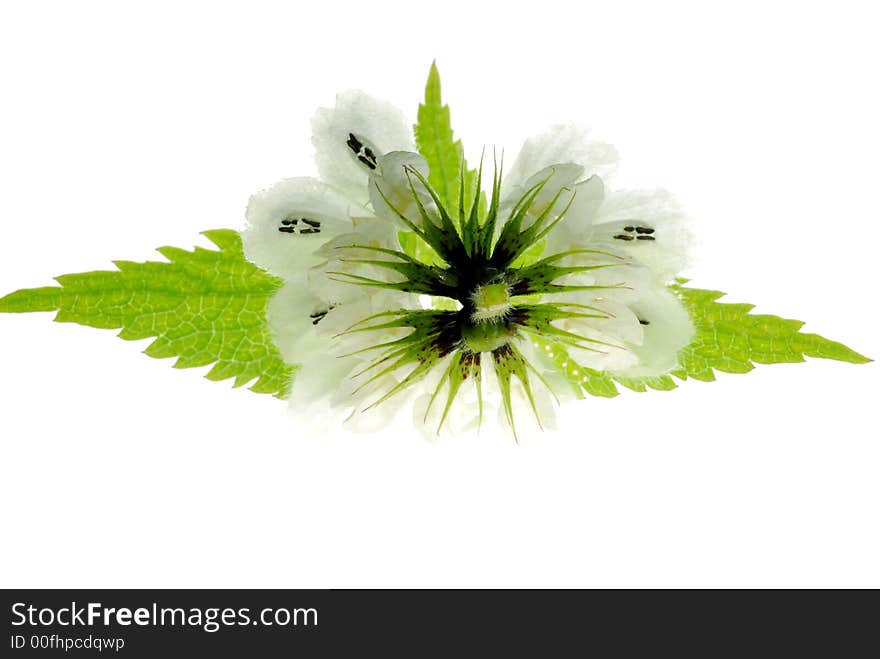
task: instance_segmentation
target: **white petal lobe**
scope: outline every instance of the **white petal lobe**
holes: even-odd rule
[[[247,226],[242,235],[244,250],[247,258],[271,273],[286,279],[302,277],[305,270],[321,260],[315,253],[325,242],[351,227],[351,214],[365,211],[329,186],[313,178],[293,178],[283,180],[251,197],[246,213]]]
[[[504,181],[506,187],[521,185],[534,173],[558,163],[573,163],[582,166],[586,176],[598,175],[604,179],[608,178],[616,168],[617,158],[616,149],[609,144],[593,140],[586,129],[572,124],[554,126],[526,141]]]
[[[344,191],[350,197],[363,203],[368,199],[367,182],[376,168],[376,161],[380,156],[393,151],[415,151],[411,126],[400,111],[390,104],[372,97],[360,91],[349,91],[338,94],[334,108],[320,108],[312,120],[312,140],[316,151],[315,158],[322,179]]]

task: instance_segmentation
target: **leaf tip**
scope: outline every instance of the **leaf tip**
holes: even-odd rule
[[[17,290],[0,298],[0,313],[23,313],[59,310],[62,288],[54,286]]]

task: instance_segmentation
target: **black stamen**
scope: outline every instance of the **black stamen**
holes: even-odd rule
[[[346,143],[352,151],[356,154],[360,152],[364,145],[357,139],[353,133],[349,133],[349,138]]]
[[[371,148],[365,146],[364,151],[365,156],[372,164],[374,169],[377,162],[377,159],[375,154]]]
[[[643,240],[654,241],[655,237],[654,236],[646,235],[640,235],[635,238],[638,240]]]
[[[376,170],[376,164],[363,155],[358,155],[357,158],[358,160],[372,170]]]
[[[632,232],[637,229],[634,228],[636,227],[631,226],[627,226],[623,229],[627,232]]]
[[[278,228],[279,232],[298,235],[319,233],[321,224],[320,221],[303,218],[295,218],[289,217],[281,220],[280,225]]]
[[[372,170],[377,169],[377,159],[375,154],[371,148],[363,144],[353,133],[349,133],[349,138],[346,143],[360,162]]]
[[[337,306],[334,304],[330,304],[327,309],[325,309],[311,313],[309,317],[312,319],[312,324],[316,325],[326,316],[329,311],[333,310]]]
[[[655,231],[655,229],[649,227],[639,226],[641,227],[636,227],[636,232],[640,234],[653,234]]]
[[[645,326],[650,325],[650,321],[642,319],[638,319],[640,324]]]
[[[627,241],[631,241],[635,238],[632,236],[625,234],[619,234],[614,236],[614,239],[622,240]]]

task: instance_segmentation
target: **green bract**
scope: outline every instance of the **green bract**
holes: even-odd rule
[[[429,181],[445,204],[450,208],[452,217],[457,217],[462,191],[466,200],[473,196],[476,185],[476,170],[468,170],[461,142],[454,140],[449,107],[442,104],[440,78],[436,64],[432,64],[425,90],[425,102],[418,107],[418,122],[414,128],[416,142],[419,152],[430,165]],[[460,174],[464,170],[464,187]]]

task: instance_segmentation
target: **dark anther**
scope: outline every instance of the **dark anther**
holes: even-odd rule
[[[310,318],[312,319],[312,324],[317,325],[327,314],[330,309],[324,310],[310,314]]]
[[[634,228],[636,227],[631,226],[627,226],[623,229],[627,232],[632,232],[637,229]]]
[[[372,161],[363,155],[358,155],[357,158],[358,160],[372,170],[376,170],[376,165],[374,161]]]
[[[636,227],[636,232],[640,234],[653,234],[655,231],[655,229],[649,227],[645,227],[639,226],[641,227]]]
[[[364,145],[357,139],[353,133],[349,133],[349,138],[346,143],[352,151],[356,154],[360,152]]]
[[[375,168],[377,161],[377,159],[375,154],[370,147],[364,147],[364,154],[367,159],[371,165],[371,168]]]
[[[279,232],[298,235],[319,233],[321,224],[319,221],[306,218],[286,218],[281,220],[281,226],[278,227]]]
[[[625,234],[619,234],[614,236],[614,239],[617,239],[627,241],[631,241],[635,238],[632,236]],[[638,237],[641,238],[641,236]]]
[[[364,145],[353,133],[349,133],[349,138],[346,143],[355,155],[359,161],[370,169],[375,170],[377,166],[377,158],[371,148]]]
[[[642,325],[646,326],[650,324],[650,321],[642,319],[639,319],[639,323]]]
[[[636,237],[637,240],[648,241],[654,241],[655,237],[654,236],[646,235],[640,235]]]

